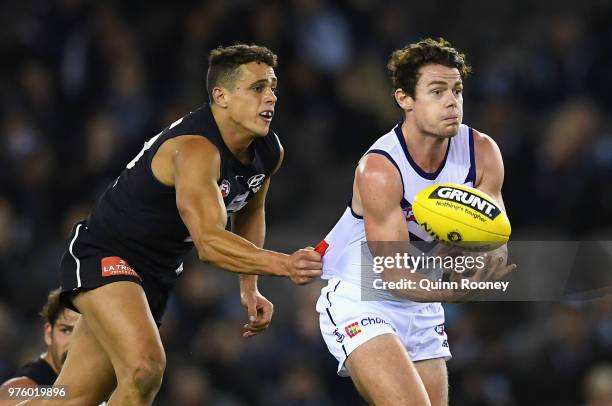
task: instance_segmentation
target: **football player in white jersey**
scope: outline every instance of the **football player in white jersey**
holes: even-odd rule
[[[471,72],[464,56],[443,39],[435,40],[429,38],[394,51],[388,64],[393,84],[395,101],[403,111],[403,122],[376,142],[361,159],[356,170],[351,203],[340,220],[317,249],[323,253],[323,277],[330,280],[328,286],[324,288],[317,304],[323,337],[330,351],[339,360],[338,375],[351,377],[359,392],[368,402],[378,405],[448,405],[448,385],[446,362],[451,357],[444,327],[444,312],[440,302],[460,301],[465,298],[466,292],[451,290],[426,291],[418,288],[392,293],[405,299],[394,301],[362,301],[359,280],[359,246],[364,241],[408,241],[412,238],[426,239],[411,215],[410,203],[419,189],[433,183],[462,183],[478,188],[491,196],[504,208],[501,192],[504,170],[500,150],[491,138],[462,124],[463,108],[463,79]],[[505,247],[488,257],[485,267],[469,277],[475,280],[494,280],[502,278],[516,267],[507,264]],[[413,278],[423,278],[417,274],[411,274]]]

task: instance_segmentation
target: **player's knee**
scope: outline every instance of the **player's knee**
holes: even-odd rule
[[[127,373],[128,381],[133,388],[137,390],[138,393],[141,397],[146,398],[157,393],[161,385],[166,363],[165,355],[163,353],[153,356],[143,357],[129,367],[129,372]]]
[[[134,370],[133,379],[134,386],[143,397],[147,397],[152,394],[157,393],[161,385],[163,376],[163,369],[161,366],[152,364],[143,364]]]

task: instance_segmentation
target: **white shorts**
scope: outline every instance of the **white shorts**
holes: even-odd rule
[[[362,344],[379,335],[386,334],[395,334],[407,350],[412,361],[442,358],[448,361],[451,357],[447,337],[444,327],[444,310],[440,303],[429,303],[417,304],[402,302],[380,301],[361,301],[360,287],[333,277],[322,290],[316,306],[320,316],[320,326],[323,338],[329,350],[339,363],[337,374],[345,378],[350,375],[344,364],[350,353]]]

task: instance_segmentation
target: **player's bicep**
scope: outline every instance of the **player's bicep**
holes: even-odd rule
[[[408,234],[405,219],[400,204],[403,193],[403,188],[399,172],[386,157],[374,154],[369,154],[362,159],[356,173],[356,184],[362,206],[367,241],[408,241]]]
[[[227,221],[227,215],[220,190],[217,183],[220,172],[220,157],[217,149],[204,138],[185,139],[178,147],[173,158],[175,192],[176,190],[176,202],[179,213],[194,240],[199,237],[211,231],[225,228]]]

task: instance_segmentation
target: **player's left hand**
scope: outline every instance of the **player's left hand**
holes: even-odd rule
[[[266,329],[270,325],[273,313],[273,304],[257,291],[241,292],[241,303],[247,310],[249,322],[243,326],[244,330],[243,335],[246,338],[251,337]]]

